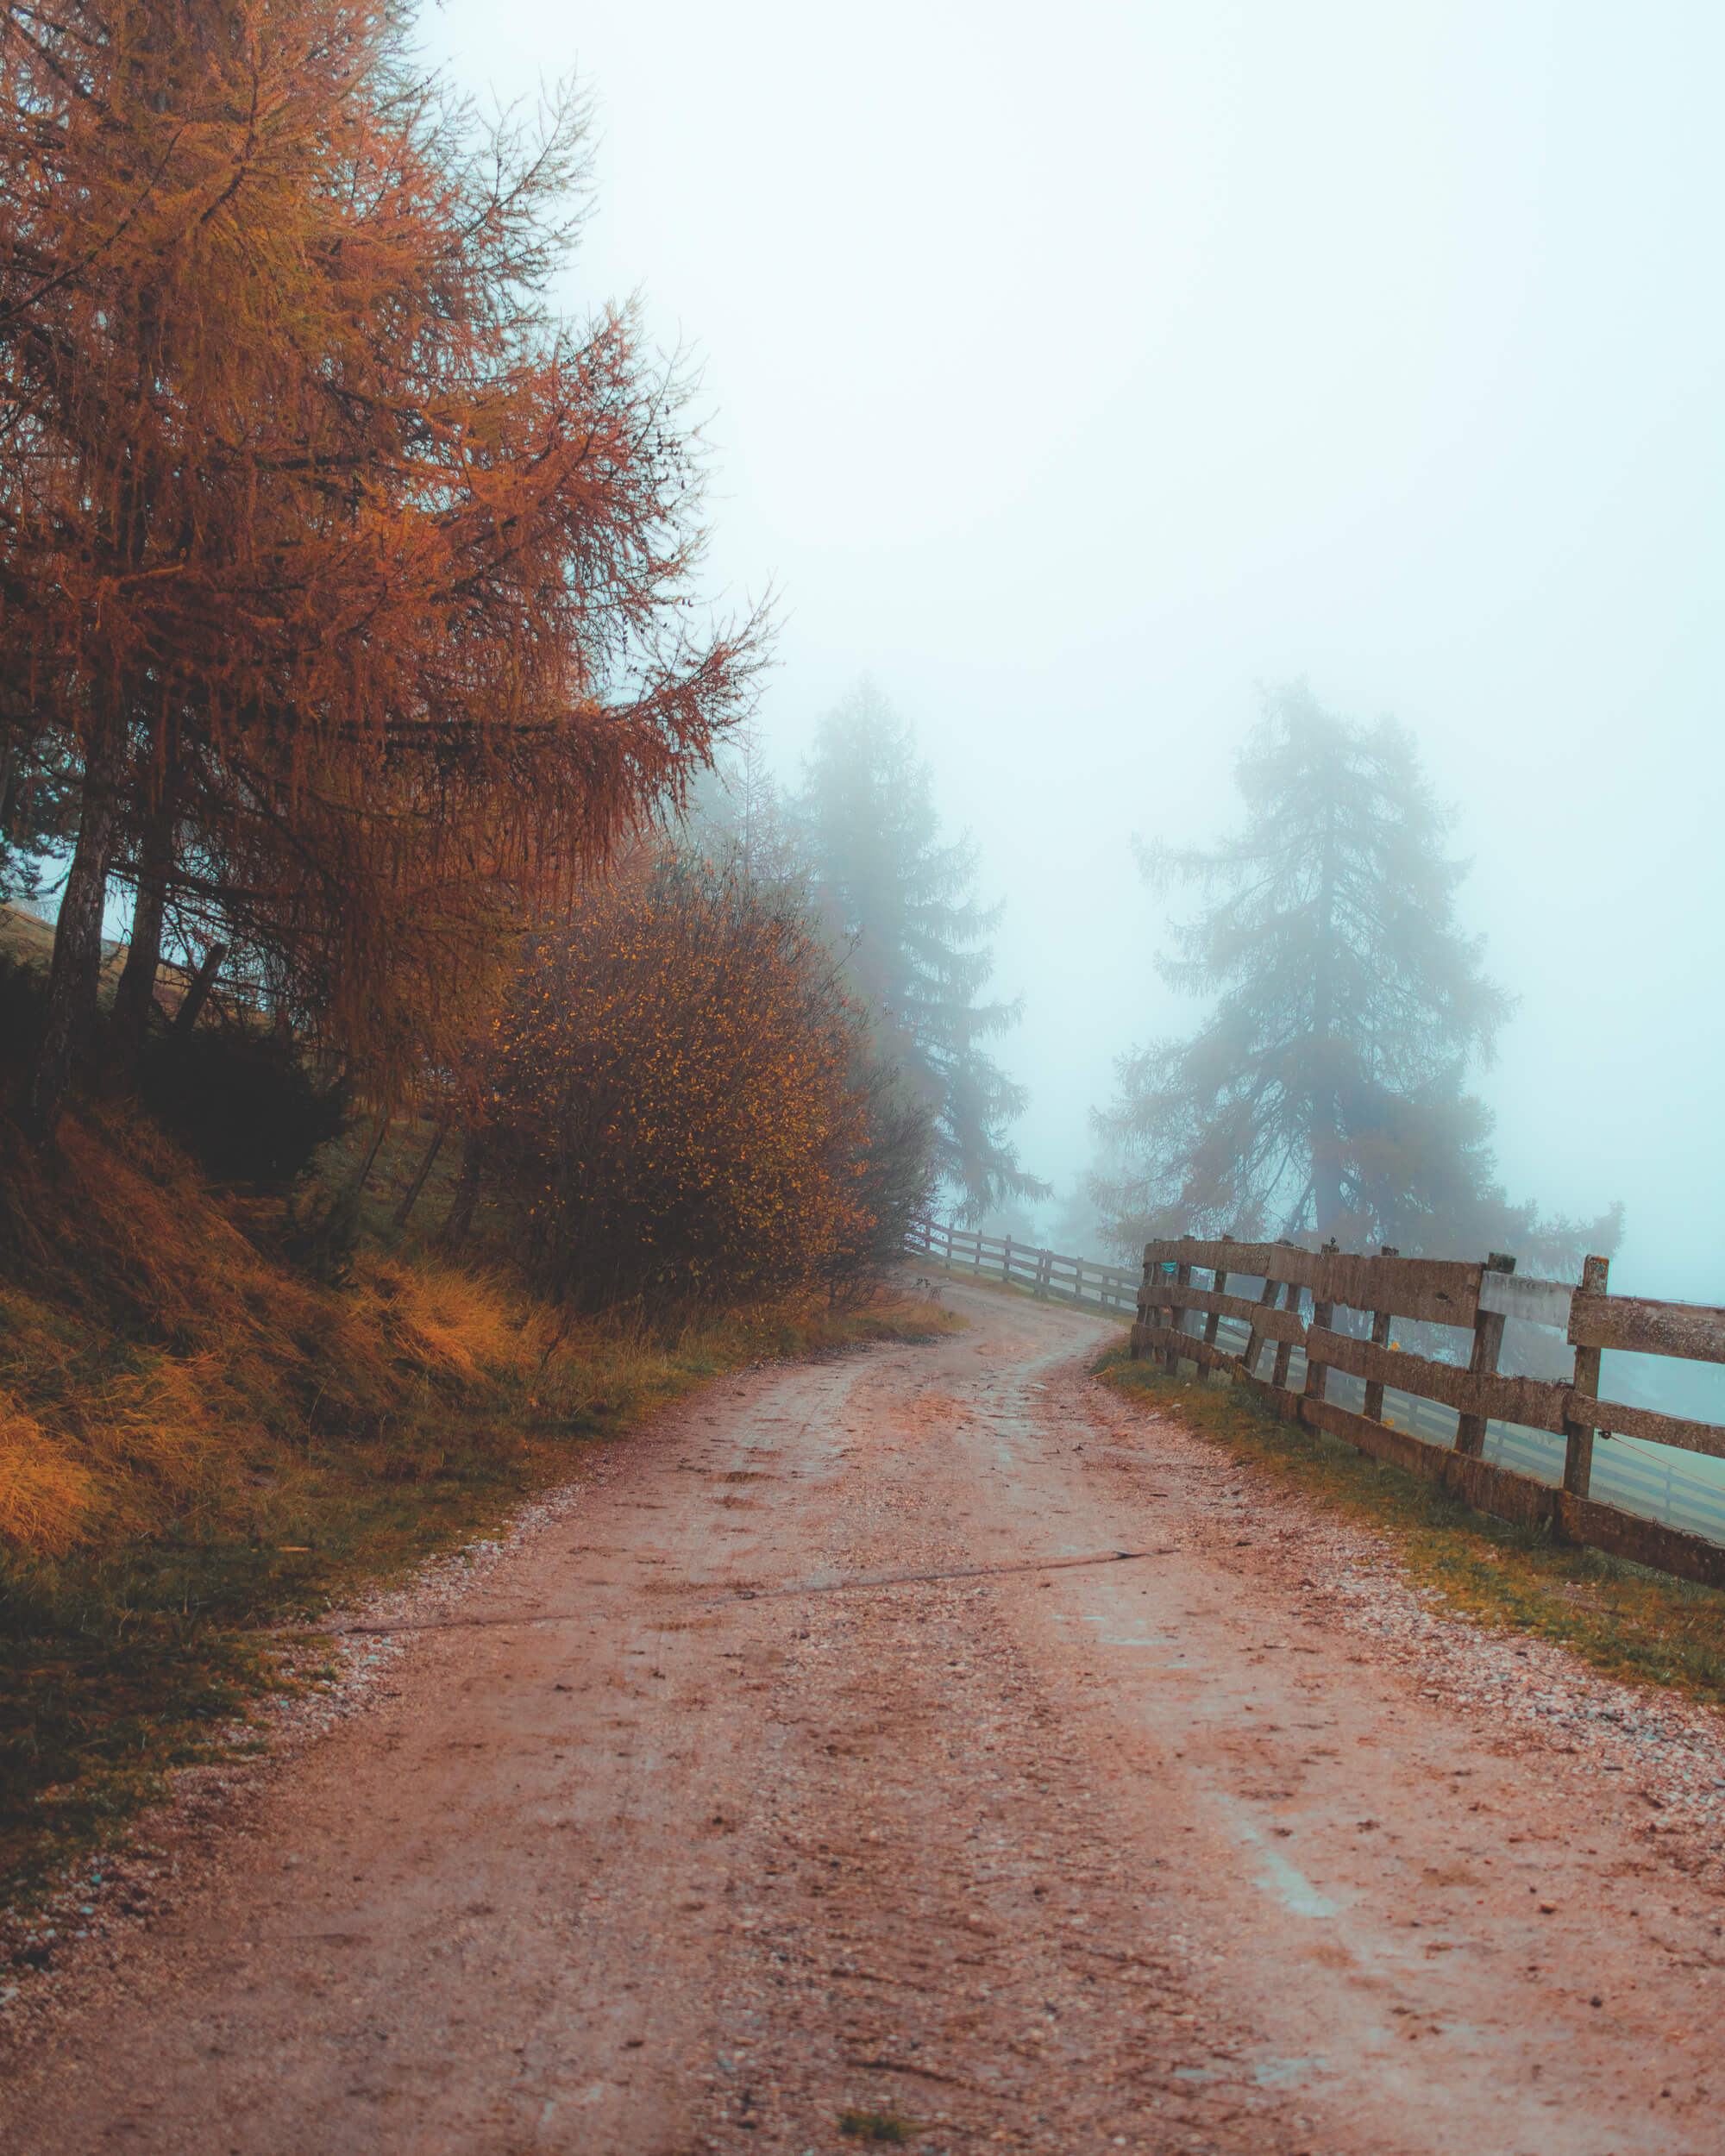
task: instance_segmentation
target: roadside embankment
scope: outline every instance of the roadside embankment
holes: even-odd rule
[[[424,1144],[411,1126],[376,1162],[355,1244],[321,1278],[281,1198],[211,1187],[186,1153],[142,1114],[97,1105],[66,1119],[53,1160],[41,1163],[0,1119],[0,1897],[29,1896],[160,1791],[166,1772],[231,1749],[234,1721],[263,1692],[317,1682],[323,1659],[303,1639],[329,1605],[497,1528],[527,1496],[566,1479],[584,1442],[624,1432],[650,1410],[720,1372],[767,1358],[939,1328],[929,1304],[894,1298],[843,1310],[814,1295],[702,1315],[673,1328],[574,1319],[530,1289],[481,1234],[473,1264],[447,1263],[430,1238],[390,1231],[390,1214]],[[335,1149],[329,1178],[351,1175],[354,1149]],[[435,1226],[440,1190],[426,1190],[423,1218]]]

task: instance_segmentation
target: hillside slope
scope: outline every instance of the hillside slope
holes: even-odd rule
[[[528,1288],[481,1232],[473,1264],[443,1263],[430,1240],[448,1194],[447,1163],[405,1236],[389,1220],[424,1141],[411,1122],[379,1158],[342,1283],[321,1279],[303,1261],[307,1201],[214,1187],[180,1146],[140,1112],[86,1102],[63,1124],[58,1157],[45,1164],[25,1144],[16,1117],[22,1071],[11,1066],[0,1106],[0,1877],[27,1885],[147,1797],[166,1766],[201,1756],[210,1730],[277,1677],[271,1628],[312,1622],[332,1595],[489,1527],[524,1493],[568,1475],[574,1448],[721,1369],[775,1353],[930,1326],[926,1307],[892,1303],[844,1313],[807,1301],[712,1315],[667,1338],[603,1319],[576,1323]],[[323,1161],[326,1186],[351,1177],[354,1148],[338,1144]]]

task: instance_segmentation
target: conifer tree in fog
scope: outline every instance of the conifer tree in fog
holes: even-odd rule
[[[819,905],[835,946],[844,951],[853,992],[869,1006],[904,1066],[921,1081],[936,1113],[936,1164],[966,1218],[975,1219],[1011,1197],[1044,1197],[1048,1188],[1022,1169],[1007,1129],[1026,1107],[1028,1095],[987,1054],[982,1044],[1019,1022],[1019,1005],[980,1000],[994,967],[988,940],[1002,909],[981,906],[974,896],[977,857],[974,841],[943,839],[930,768],[917,758],[913,729],[865,686],[827,717],[818,733],[799,807]]]
[[[1470,1067],[1487,1063],[1512,1001],[1482,970],[1483,942],[1457,926],[1454,899],[1465,868],[1445,851],[1452,815],[1433,799],[1408,730],[1389,720],[1361,726],[1328,714],[1298,685],[1272,695],[1236,767],[1246,815],[1239,834],[1209,850],[1144,847],[1139,862],[1152,889],[1194,886],[1204,899],[1195,917],[1173,929],[1174,954],[1158,962],[1163,978],[1181,992],[1213,999],[1208,1018],[1188,1039],[1156,1044],[1120,1060],[1116,1101],[1095,1120],[1120,1170],[1095,1186],[1114,1233],[1125,1243],[1170,1233],[1292,1236],[1363,1250],[1387,1241],[1410,1255],[1482,1257],[1492,1246],[1556,1266],[1615,1244],[1621,1215],[1585,1225],[1540,1219],[1532,1206],[1512,1206],[1494,1179],[1490,1111],[1465,1087]]]

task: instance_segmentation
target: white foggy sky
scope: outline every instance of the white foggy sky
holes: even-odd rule
[[[783,626],[762,718],[776,758],[792,769],[816,717],[866,671],[917,724],[950,816],[982,842],[985,893],[1007,898],[997,984],[1027,1004],[1003,1057],[1035,1095],[1019,1132],[1027,1165],[1062,1179],[1087,1157],[1086,1110],[1109,1091],[1112,1056],[1134,1039],[1191,1022],[1149,973],[1161,917],[1132,872],[1130,833],[1209,836],[1232,817],[1227,766],[1264,682],[1302,674],[1336,709],[1408,720],[1474,866],[1463,903],[1521,1007],[1484,1078],[1510,1193],[1579,1212],[1624,1197],[1630,1230],[1614,1285],[1725,1300],[1725,1144],[1717,1104],[1725,924],[1720,846],[1725,471],[1720,247],[1725,12],[1707,4],[1254,4],[807,7],[457,0],[424,18],[425,40],[468,86],[512,97],[576,70],[597,98],[596,208],[569,286],[580,305],[642,290],[656,337],[699,356],[715,463],[713,580],[738,595],[779,588]]]

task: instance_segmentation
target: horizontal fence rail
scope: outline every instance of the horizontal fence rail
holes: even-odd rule
[[[1235,1376],[1279,1413],[1442,1483],[1481,1510],[1708,1585],[1725,1586],[1725,1492],[1678,1464],[1684,1452],[1725,1457],[1725,1428],[1598,1396],[1602,1353],[1610,1351],[1725,1363],[1725,1309],[1609,1294],[1606,1260],[1589,1257],[1580,1286],[1516,1277],[1507,1257],[1471,1263],[1309,1251],[1292,1244],[1182,1239],[1147,1244],[1131,1352],[1158,1358],[1171,1373],[1182,1360]],[[1572,1373],[1562,1381],[1507,1374],[1497,1369],[1507,1319],[1556,1331],[1573,1357]],[[1458,1360],[1401,1351],[1392,1340],[1396,1320],[1453,1328]]]
[[[1136,1312],[1142,1280],[1141,1269],[1110,1265],[1094,1259],[1067,1256],[1007,1238],[995,1238],[947,1223],[920,1219],[912,1222],[905,1245],[907,1255],[928,1258],[953,1273],[1025,1288],[1039,1299],[1057,1300],[1131,1318]]]

